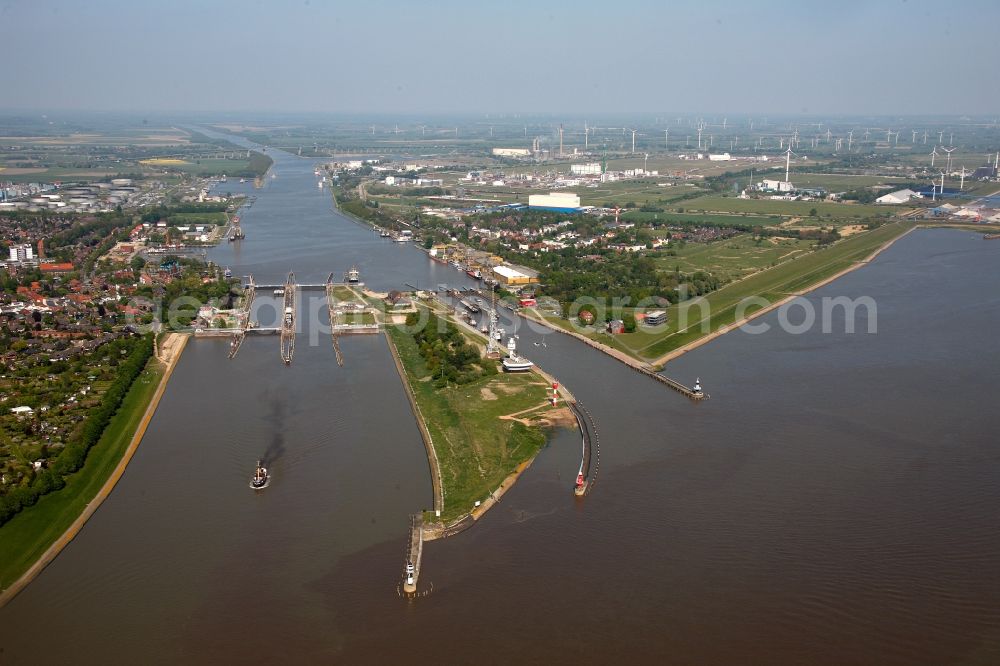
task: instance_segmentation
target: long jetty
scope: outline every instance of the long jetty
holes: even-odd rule
[[[623,354],[614,349],[614,353],[608,354],[634,370],[666,385],[690,399],[698,401],[711,397],[702,391],[689,387],[678,381],[644,367],[634,360],[627,357]],[[539,317],[528,317],[517,312],[517,315],[543,325],[548,328],[574,338],[604,353],[608,353],[608,349],[603,345],[582,335],[576,334],[554,325],[550,324]]]
[[[295,342],[295,291],[296,287],[294,273],[289,272],[284,288],[283,312],[282,316],[280,350],[281,358],[285,365],[290,365],[293,359]]]
[[[422,522],[424,521],[420,513],[410,515],[409,534],[409,539],[407,544],[406,561],[403,578],[403,591],[408,595],[416,594],[422,558],[423,534]]]
[[[238,330],[233,334],[233,338],[231,342],[228,358],[232,359],[236,357],[242,345],[249,327],[251,309],[255,296],[256,287],[254,283],[253,276],[249,275],[246,283],[243,288],[243,294],[237,316],[237,326]]]
[[[337,317],[335,305],[336,301],[334,288],[333,273],[330,273],[325,286],[327,301],[328,313],[330,322],[332,343],[338,365],[342,367],[344,363],[342,352],[339,343],[338,330],[336,326],[336,317]]]
[[[596,476],[600,453],[596,427],[588,411],[579,402],[570,402],[569,405],[575,417],[581,433],[582,443],[582,456],[574,491],[577,496],[582,496],[589,493]],[[595,446],[596,448],[596,461],[595,458]]]

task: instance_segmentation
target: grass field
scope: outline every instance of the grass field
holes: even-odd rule
[[[673,246],[671,249],[676,255],[657,260],[662,270],[671,270],[678,268],[682,272],[690,274],[700,270],[709,272],[728,282],[811,251],[813,241],[785,238],[768,237],[756,243],[750,234],[741,234],[730,239],[709,243],[688,243],[682,248]]]
[[[228,221],[228,215],[224,212],[202,212],[198,213],[174,213],[169,216],[169,222],[173,225],[201,225],[205,224],[220,225],[225,225]]]
[[[735,322],[739,313],[736,308],[747,298],[757,297],[773,303],[830,277],[868,256],[881,245],[897,237],[914,226],[910,223],[891,223],[872,231],[855,235],[827,247],[753,274],[742,280],[730,284],[702,298],[688,300],[667,308],[669,323],[653,331],[640,327],[636,332],[612,336],[591,330],[583,333],[589,337],[620,350],[639,360],[654,361],[668,353]],[[545,315],[545,319],[555,326],[572,330],[570,322],[565,319]],[[742,315],[750,315],[764,306],[756,305],[745,308]]]
[[[164,372],[162,366],[152,359],[147,367],[134,383],[97,444],[90,450],[83,467],[67,479],[66,486],[59,491],[42,496],[35,505],[22,511],[0,528],[0,589],[5,589],[15,581],[68,529],[104,484],[120,460],[139,424]]]
[[[714,226],[747,225],[768,227],[780,225],[789,219],[780,216],[743,213],[715,214],[687,213],[665,212],[675,209],[667,208],[664,213],[645,212],[635,209],[622,214],[621,219],[631,221],[649,221],[669,224],[692,223],[697,225]],[[660,235],[668,233],[664,230]]]
[[[858,175],[844,174],[800,173],[792,172],[789,179],[797,186],[811,188],[820,187],[832,192],[840,192],[854,189],[879,185],[885,185],[892,186],[897,183],[906,182],[910,179],[894,177]]]
[[[389,331],[408,376],[416,400],[430,432],[441,467],[444,496],[443,520],[449,521],[471,511],[475,501],[486,499],[519,464],[532,458],[545,443],[546,437],[540,426],[526,426],[514,420],[503,420],[498,417],[544,405],[547,384],[534,373],[504,374],[482,378],[466,385],[435,389],[416,344],[411,335],[389,326]]]
[[[708,195],[694,199],[685,201],[682,205],[686,211],[727,212],[743,212],[774,215],[807,216],[814,207],[821,218],[829,217],[833,219],[852,219],[891,214],[891,209],[884,206],[851,204],[820,201],[788,201],[765,199],[741,199],[734,197],[725,197],[717,195]]]
[[[344,285],[337,285],[333,287],[333,297],[341,301],[355,301],[362,300],[360,296],[351,287]]]
[[[87,168],[53,167],[51,168],[9,168],[5,170],[0,170],[0,180],[16,183],[53,182],[77,182],[101,180],[116,175],[117,171],[111,170]]]
[[[245,159],[198,158],[193,161],[186,161],[182,164],[170,164],[168,168],[199,176],[212,176],[245,172],[250,168],[250,161]]]

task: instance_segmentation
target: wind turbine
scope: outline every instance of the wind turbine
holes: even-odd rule
[[[589,150],[589,128],[587,123],[585,120],[585,151]]]
[[[912,130],[911,143],[915,143],[915,141],[917,134],[917,130],[913,129],[915,130]]]
[[[932,153],[930,154],[932,158],[931,165],[932,169],[934,167],[935,159],[937,155],[937,154],[936,150],[937,146],[934,146],[933,150],[932,148]]]
[[[961,172],[960,189],[960,190],[964,190],[964,179],[966,174],[966,170],[963,164]]]
[[[943,144],[943,131],[939,131],[939,145]]]
[[[645,154],[644,155],[644,170],[643,168],[644,175],[646,174],[647,170],[648,157],[648,153],[647,153]]]
[[[786,152],[786,164],[785,183],[789,183],[790,165],[790,158],[792,154],[791,146],[790,144]]]
[[[949,173],[951,172],[952,158],[951,154],[956,148],[953,146],[949,148],[942,148],[947,154],[947,170]]]
[[[668,128],[666,129],[665,130],[665,149],[669,151],[669,128]]]
[[[632,133],[632,154],[635,154],[635,142],[636,134],[637,130],[633,128],[631,131]]]
[[[851,152],[853,141],[853,130],[850,130],[848,134],[848,152]]]

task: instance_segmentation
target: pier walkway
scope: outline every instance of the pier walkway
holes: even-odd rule
[[[411,514],[410,518],[409,533],[403,579],[403,590],[406,594],[411,595],[416,593],[422,558],[423,534],[423,519],[421,514]]]

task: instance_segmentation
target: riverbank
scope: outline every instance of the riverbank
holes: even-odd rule
[[[36,505],[18,515],[0,529],[0,607],[4,606],[36,577],[69,544],[114,488],[137,449],[164,392],[170,377],[187,341],[187,335],[168,333],[160,346],[158,358],[150,360],[145,371],[134,383],[98,444],[91,449],[84,467],[67,480],[66,488],[42,497]]]
[[[900,234],[888,240],[879,246],[863,259],[854,263],[838,272],[803,289],[793,292],[784,298],[754,312],[731,324],[709,333],[695,342],[689,343],[658,358],[653,362],[654,366],[661,367],[666,363],[721,336],[777,309],[793,300],[827,285],[848,274],[868,264],[897,241],[912,232],[916,227],[911,226]]]
[[[887,225],[868,233],[887,237],[870,252],[869,245],[861,241],[870,241],[873,237],[856,236],[844,242],[851,244],[820,251],[829,253],[837,249],[838,254],[830,261],[819,266],[813,273],[824,276],[804,286],[783,291],[782,287],[794,286],[810,274],[790,272],[788,264],[755,274],[706,296],[708,317],[690,324],[684,329],[645,344],[644,350],[670,346],[670,338],[691,339],[654,357],[641,356],[636,350],[626,351],[594,339],[558,322],[550,320],[532,309],[519,311],[521,315],[549,328],[571,336],[639,371],[659,371],[665,363],[705,344],[801,296],[820,288],[865,265],[898,240],[917,227],[913,225]],[[737,320],[735,316],[737,305],[745,299],[755,297],[774,301]],[[844,262],[850,262],[846,266],[830,275],[822,274],[831,267]],[[730,317],[734,319],[712,330],[712,325],[722,319]],[[676,316],[679,308],[671,305],[671,314]],[[780,269],[783,274],[774,279],[772,275]],[[861,252],[865,252],[856,259],[851,258]],[[621,340],[610,338],[620,345]],[[697,302],[688,309],[698,307]]]

